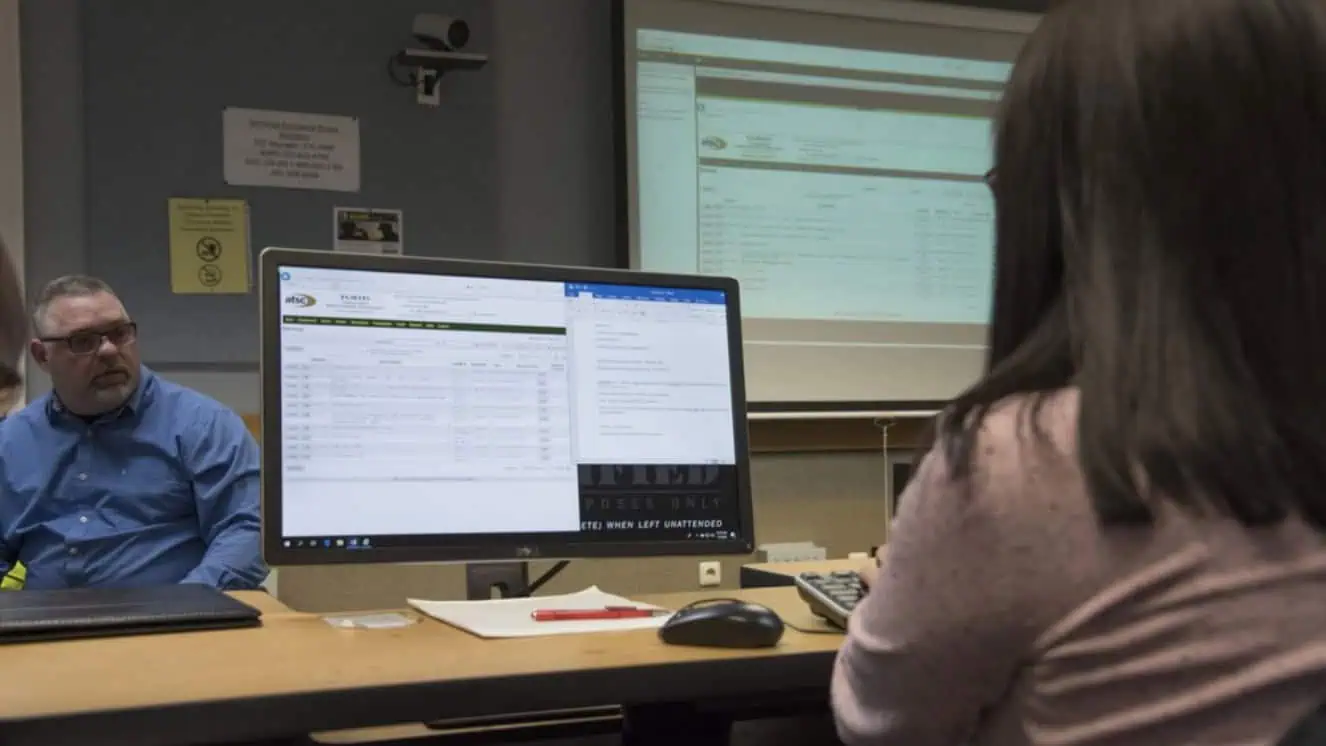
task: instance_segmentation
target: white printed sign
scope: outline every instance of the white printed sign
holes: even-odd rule
[[[224,180],[231,185],[261,186],[353,192],[360,190],[360,139],[358,118],[349,117],[259,110],[228,107],[223,111]]]

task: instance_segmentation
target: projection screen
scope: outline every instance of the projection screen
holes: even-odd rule
[[[749,399],[757,408],[831,412],[876,407],[889,409],[932,408],[969,385],[981,371],[992,280],[993,205],[984,179],[990,167],[990,124],[1013,59],[1039,16],[934,4],[869,0],[802,0],[802,6],[776,0],[623,0],[620,19],[626,200],[631,267],[644,270],[722,274],[741,280]]]

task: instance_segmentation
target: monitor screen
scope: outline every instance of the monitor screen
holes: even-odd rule
[[[369,561],[423,561],[751,551],[744,398],[741,383],[738,298],[734,281],[620,272],[270,250],[264,253],[264,341],[264,543],[273,564]]]

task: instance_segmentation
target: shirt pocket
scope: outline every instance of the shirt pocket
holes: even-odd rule
[[[111,516],[111,521],[124,527],[168,524],[191,518],[196,514],[192,484],[176,468],[158,459],[136,459],[133,463],[122,466],[102,502],[103,511]]]

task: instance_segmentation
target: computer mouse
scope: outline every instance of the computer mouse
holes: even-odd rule
[[[784,623],[777,613],[762,605],[731,599],[715,599],[694,603],[679,610],[670,617],[659,630],[659,637],[665,644],[676,645],[728,648],[762,648],[776,646],[784,633]]]

